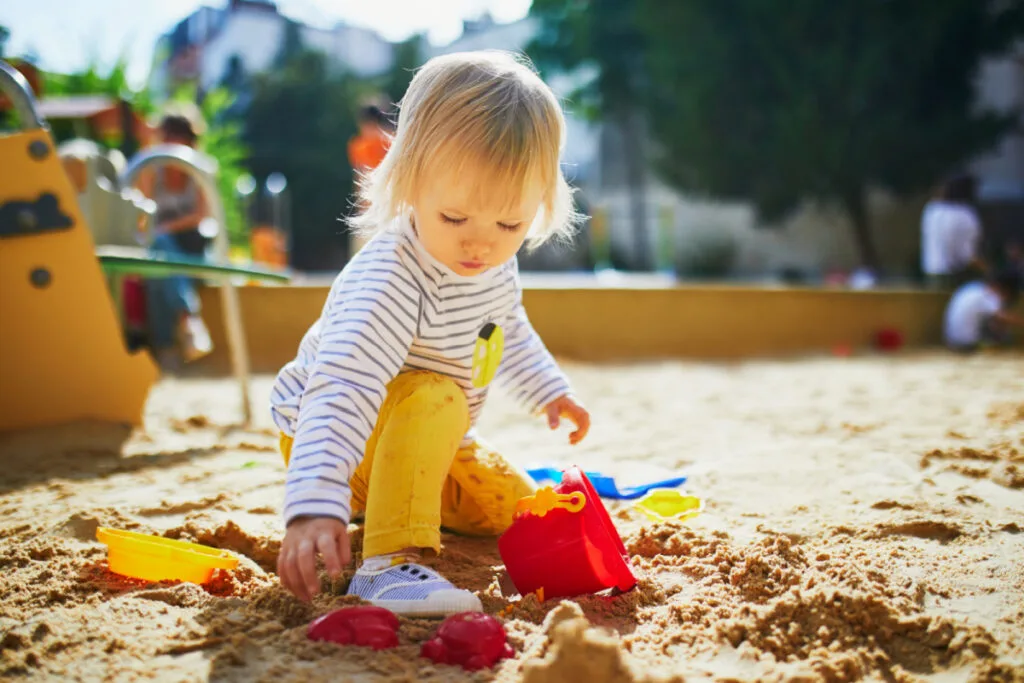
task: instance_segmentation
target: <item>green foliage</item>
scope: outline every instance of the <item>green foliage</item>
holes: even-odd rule
[[[394,62],[391,68],[383,78],[381,89],[388,99],[388,103],[398,103],[404,95],[411,81],[416,69],[423,64],[422,44],[424,39],[422,35],[417,34],[394,46]]]
[[[650,78],[647,102],[653,132],[662,152],[657,164],[667,181],[681,189],[722,198],[753,201],[764,220],[779,219],[809,198],[842,204],[854,220],[864,263],[876,261],[865,209],[866,190],[877,185],[903,195],[929,188],[940,176],[996,144],[1013,125],[1015,116],[974,111],[974,82],[981,59],[1004,51],[1024,27],[1024,4],[999,0],[832,0],[795,0],[782,4],[772,0],[734,2],[637,0],[639,25],[648,38],[646,56]]]
[[[10,30],[4,25],[0,23],[0,58],[6,57],[6,44],[10,37]]]
[[[331,67],[326,57],[318,52],[303,51],[291,57],[281,68],[253,77],[251,99],[245,115],[244,138],[250,150],[250,171],[261,183],[270,173],[281,172],[288,181],[291,194],[293,245],[292,264],[299,269],[338,269],[347,251],[347,233],[340,219],[348,212],[353,186],[353,174],[347,158],[347,142],[356,133],[355,110],[365,87],[349,75]]]
[[[207,92],[200,104],[202,115],[209,126],[199,142],[200,150],[215,159],[218,165],[217,186],[224,205],[226,226],[230,242],[235,245],[248,245],[248,236],[241,209],[235,197],[235,187],[240,177],[246,173],[245,163],[248,155],[248,150],[242,138],[242,123],[227,115],[235,97],[227,90],[222,88]]]
[[[152,114],[156,108],[150,91],[147,86],[137,89],[131,88],[127,78],[128,63],[126,55],[122,55],[105,73],[94,60],[82,71],[65,74],[50,72],[43,74],[44,82],[45,96],[103,95],[116,99],[126,99],[135,111],[144,116]]]
[[[44,97],[88,96],[93,95],[105,96],[113,100],[127,102],[129,107],[145,119],[156,110],[152,95],[147,86],[136,89],[131,87],[127,79],[127,57],[123,55],[105,72],[95,60],[81,71],[66,74],[53,72],[42,73]],[[50,122],[54,137],[59,142],[76,137],[97,137],[79,120],[56,120]],[[119,136],[109,139],[95,139],[107,148],[119,148],[128,155],[137,150],[137,141],[125,140]]]
[[[577,110],[587,113],[592,118],[623,110],[637,103],[644,78],[642,64],[645,38],[636,26],[634,0],[534,0],[529,14],[541,21],[539,31],[526,50],[541,70],[569,72],[588,67],[596,67],[597,75],[571,96]]]
[[[301,33],[301,25],[293,20],[287,19],[285,25],[283,38],[278,52],[273,61],[273,69],[278,69],[283,68],[300,55],[306,50]]]
[[[593,70],[596,74],[570,95],[573,110],[578,114],[592,119],[603,118],[616,125],[628,140],[623,150],[626,181],[630,191],[630,219],[634,238],[633,255],[629,266],[645,270],[650,264],[646,198],[646,168],[643,123],[638,111],[646,78],[642,62],[646,39],[638,29],[635,17],[635,0],[534,0],[530,12],[539,22],[539,31],[526,50],[542,71],[560,71],[581,75]]]

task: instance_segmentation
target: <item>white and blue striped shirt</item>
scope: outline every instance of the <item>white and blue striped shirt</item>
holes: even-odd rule
[[[495,377],[533,412],[571,391],[567,380],[530,324],[521,303],[522,294],[516,259],[474,277],[460,276],[430,256],[406,221],[396,231],[379,233],[351,260],[334,282],[320,317],[303,336],[297,356],[279,372],[271,396],[272,417],[283,433],[294,437],[287,477],[284,514],[286,524],[298,516],[331,516],[347,523],[351,515],[349,479],[363,458],[365,445],[375,425],[389,382],[403,371],[426,370],[450,377],[465,391],[470,411],[470,425],[475,423],[485,401],[488,387],[476,388],[471,380],[475,347],[482,328],[492,322],[504,331],[504,353]]]

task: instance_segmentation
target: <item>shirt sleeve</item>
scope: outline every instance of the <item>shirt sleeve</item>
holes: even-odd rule
[[[505,345],[503,358],[495,379],[511,390],[515,398],[525,405],[532,412],[539,411],[552,401],[572,392],[568,380],[533,328],[522,304],[522,292],[517,276],[515,286],[515,308],[505,321]]]
[[[401,371],[415,337],[419,318],[419,293],[407,285],[399,272],[384,272],[379,277],[369,278],[357,289],[347,288],[334,294],[321,325],[321,339],[310,374],[302,393],[286,481],[284,515],[286,524],[298,516],[334,517],[348,524],[351,516],[351,493],[349,479],[363,458],[367,441],[374,427],[390,381]]]

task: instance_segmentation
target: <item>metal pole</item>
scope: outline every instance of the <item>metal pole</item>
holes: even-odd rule
[[[47,124],[37,108],[36,101],[30,85],[24,75],[4,61],[0,61],[0,91],[9,97],[18,116],[22,130],[47,129]]]
[[[188,146],[175,144],[160,144],[148,148],[135,156],[121,173],[120,182],[123,188],[133,186],[143,168],[156,165],[166,165],[178,168],[193,178],[199,185],[218,224],[218,229],[213,239],[214,255],[220,261],[226,264],[230,262],[230,252],[224,206],[216,185],[217,164],[212,158]],[[237,290],[230,276],[220,279],[225,326],[232,366],[241,391],[244,425],[249,426],[252,418],[249,387],[249,360]]]

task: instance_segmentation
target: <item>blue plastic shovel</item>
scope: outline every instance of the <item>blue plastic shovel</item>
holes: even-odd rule
[[[653,489],[662,488],[675,488],[687,482],[687,477],[683,476],[635,486],[619,488],[613,477],[603,475],[597,472],[586,471],[585,474],[600,497],[621,500],[630,500],[639,498]],[[562,470],[552,467],[527,468],[527,472],[536,482],[551,481],[557,484],[561,482]]]

